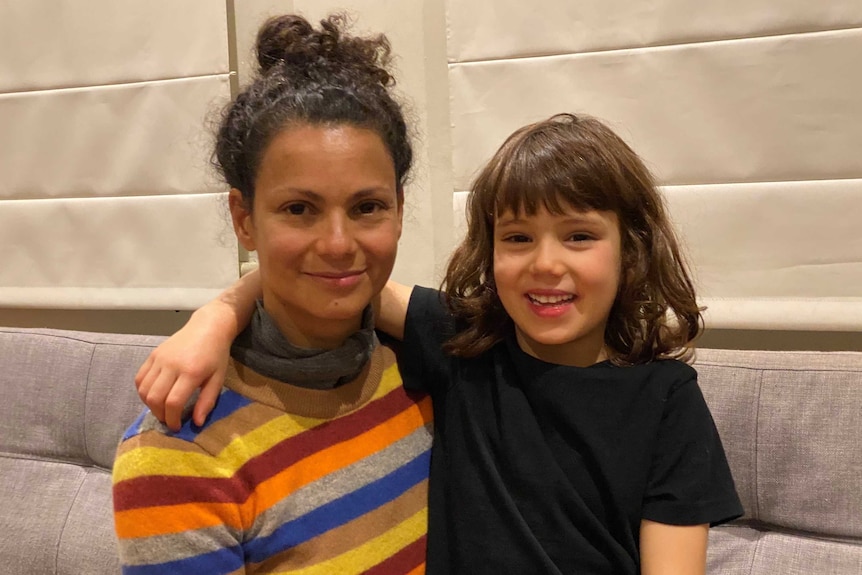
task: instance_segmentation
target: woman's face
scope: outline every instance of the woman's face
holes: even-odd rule
[[[363,310],[385,285],[393,268],[402,222],[402,196],[397,185],[393,161],[380,137],[373,131],[346,125],[323,126],[299,125],[284,130],[275,137],[264,153],[257,175],[252,211],[245,205],[238,190],[231,190],[230,205],[235,231],[240,242],[246,249],[257,251],[263,288],[263,304],[282,332],[294,345],[316,348],[335,348],[360,327]]]

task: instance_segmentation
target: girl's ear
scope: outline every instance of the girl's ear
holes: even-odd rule
[[[233,187],[230,191],[228,201],[235,233],[240,244],[248,251],[253,251],[256,249],[254,224],[251,212],[241,192]]]

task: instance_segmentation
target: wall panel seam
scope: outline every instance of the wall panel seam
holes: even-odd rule
[[[4,91],[0,90],[0,98],[7,96],[20,96],[32,94],[40,94],[48,92],[75,92],[96,90],[102,88],[133,86],[144,84],[166,83],[199,79],[205,79],[226,77],[230,77],[230,71],[218,73],[156,78],[134,81],[121,81],[102,84],[98,84],[74,86],[65,86],[24,90],[10,90]]]
[[[791,32],[786,32],[775,34],[708,39],[696,41],[674,42],[592,50],[564,52],[553,52],[475,59],[455,60],[451,59],[448,63],[450,70],[459,66],[469,66],[500,62],[534,60],[580,56],[609,54],[621,52],[644,52],[656,50],[667,50],[686,47],[761,41],[781,38],[794,37],[798,38],[861,31],[862,27],[854,26],[854,27],[826,29],[813,31]]]
[[[671,190],[674,188],[686,188],[695,187],[703,189],[712,187],[717,189],[738,186],[758,186],[778,184],[832,183],[849,184],[859,183],[862,184],[862,173],[859,177],[835,178],[811,179],[766,180],[735,181],[700,183],[687,183],[659,184],[658,187],[664,190]]]

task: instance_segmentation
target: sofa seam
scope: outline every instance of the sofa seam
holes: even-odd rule
[[[760,419],[761,413],[764,370],[758,371],[757,386],[757,395],[755,405],[754,453],[754,495],[755,517],[759,522],[761,513],[760,506],[760,471],[759,467],[760,443]]]
[[[142,347],[152,349],[158,346],[160,342],[149,343],[137,342],[128,342],[93,341],[93,338],[89,339],[84,338],[45,332],[32,331],[28,328],[23,328],[17,329],[4,327],[0,329],[0,334],[25,335],[35,335],[41,337],[49,337],[93,345],[107,345],[123,347]],[[164,336],[145,334],[139,334],[99,332],[89,332],[97,335],[120,336],[149,337],[158,338]]]
[[[751,562],[749,568],[749,575],[753,575],[756,561],[757,561],[758,551],[761,545],[762,540],[766,535],[762,533],[758,533],[757,539],[755,543],[754,548],[751,555]]]
[[[846,368],[842,368],[822,367],[818,368],[794,367],[770,367],[750,365],[743,365],[736,363],[716,361],[707,361],[699,362],[695,361],[692,367],[705,366],[725,368],[741,369],[761,372],[768,371],[805,372],[822,373],[820,372],[837,373],[845,372],[850,373],[858,373],[862,372],[862,368],[858,367]]]
[[[90,453],[87,423],[89,418],[87,417],[88,413],[90,378],[91,380],[92,370],[96,349],[96,344],[92,344],[91,355],[86,378],[84,393],[84,414],[82,426],[84,454],[88,461],[95,463],[95,461]]]
[[[0,451],[0,459],[5,459],[27,461],[55,464],[68,465],[88,470],[94,470],[111,473],[112,469],[101,466],[95,463],[88,463],[71,460],[62,459],[50,457],[41,457],[30,454],[25,454]]]
[[[62,548],[62,544],[68,523],[72,510],[76,504],[84,484],[89,474],[85,469],[84,475],[80,482],[75,494],[69,507],[60,532],[55,559],[55,565],[54,570],[55,574],[59,574],[59,558]]]

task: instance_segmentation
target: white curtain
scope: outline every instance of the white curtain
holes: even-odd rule
[[[560,112],[588,113],[606,120],[641,154],[659,177],[676,224],[687,245],[703,303],[709,306],[707,325],[714,328],[853,330],[862,327],[862,194],[862,79],[858,62],[862,49],[862,4],[857,0],[808,1],[804,0],[729,0],[725,2],[604,0],[517,2],[510,0],[449,1],[449,61],[456,218],[462,219],[463,195],[475,173],[507,135],[521,125]]]
[[[194,0],[0,0],[0,252],[0,307],[187,309],[199,306],[238,276],[237,247],[223,208],[223,191],[210,174],[207,117],[230,97],[226,3]]]

